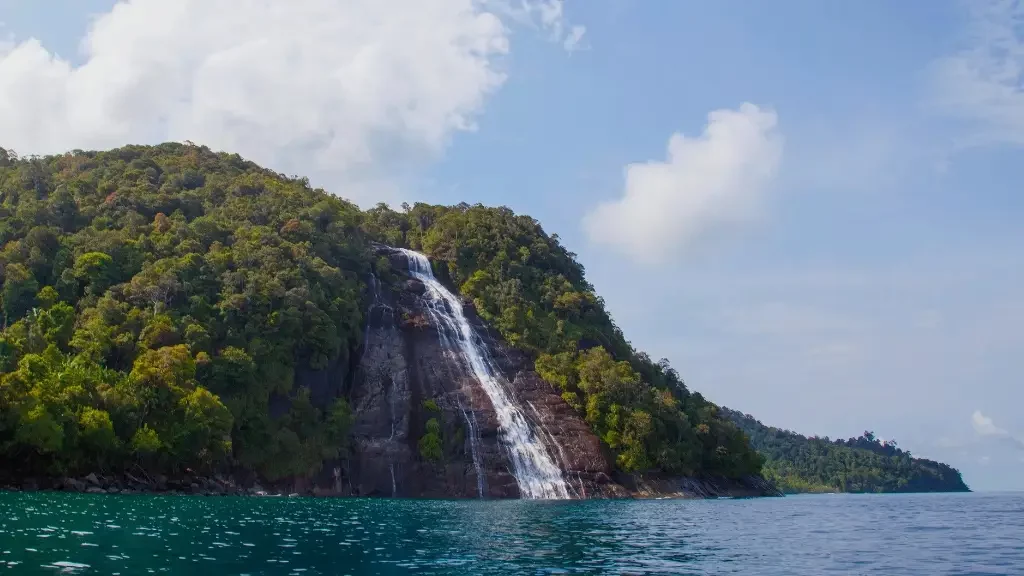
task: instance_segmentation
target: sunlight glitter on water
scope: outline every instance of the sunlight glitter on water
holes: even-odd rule
[[[587,501],[583,502],[269,499],[0,493],[0,574],[68,573],[81,574],[204,574],[333,575],[342,570],[352,574],[447,574],[590,573],[815,575],[827,572],[898,575],[955,573],[1014,574],[1024,563],[1024,495],[924,495],[816,496],[775,499],[704,501]],[[93,546],[81,547],[85,537]]]

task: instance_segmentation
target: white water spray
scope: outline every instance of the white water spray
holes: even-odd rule
[[[560,469],[556,465],[539,435],[532,430],[529,422],[508,393],[485,348],[480,344],[463,312],[462,302],[434,277],[429,261],[425,255],[411,250],[400,249],[408,260],[410,273],[424,284],[427,309],[440,334],[443,345],[460,354],[490,399],[498,418],[501,438],[510,454],[514,474],[524,499],[569,499],[569,493]]]

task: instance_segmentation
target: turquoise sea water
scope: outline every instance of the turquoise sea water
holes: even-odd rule
[[[850,574],[1024,574],[1024,494],[886,495],[826,495],[763,499],[702,501],[690,500],[554,502],[502,501],[489,502],[347,499],[182,497],[170,496],[98,496],[57,493],[0,493],[0,574],[177,574],[248,575],[382,574],[772,574],[787,575]]]

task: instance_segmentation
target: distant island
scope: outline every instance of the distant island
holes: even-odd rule
[[[281,175],[238,157],[190,144],[169,144],[26,158],[0,150],[0,485],[99,492],[160,491],[428,497],[492,497],[749,496],[778,494],[772,482],[790,491],[897,491],[966,489],[955,471],[885,445],[833,443],[775,431],[715,405],[687,387],[674,368],[633,348],[611,318],[572,254],[530,217],[480,205],[376,207],[365,211],[303,179]]]
[[[859,437],[845,440],[813,437],[809,438],[794,432],[764,425],[752,416],[722,407],[723,414],[743,430],[756,450],[766,458],[762,473],[786,493],[869,492],[969,492],[959,471],[945,464],[926,459],[912,457],[910,452],[899,449],[894,441],[881,441],[869,430]]]

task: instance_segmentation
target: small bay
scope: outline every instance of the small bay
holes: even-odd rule
[[[0,493],[0,574],[74,573],[79,574],[351,575],[364,574],[844,574],[1024,574],[1024,494],[826,495],[740,500],[572,501],[568,502],[198,497],[170,496],[101,496],[61,493]]]

